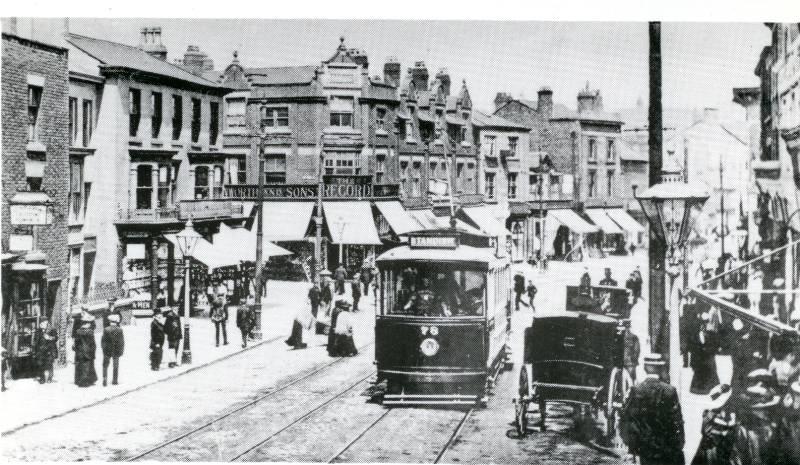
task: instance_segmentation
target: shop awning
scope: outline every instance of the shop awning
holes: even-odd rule
[[[501,236],[503,237],[511,234],[499,220],[494,216],[492,211],[484,206],[482,207],[464,207],[463,210],[469,218],[477,224],[479,229],[490,236],[496,237]]]
[[[304,240],[307,232],[314,206],[314,202],[271,202],[264,202],[263,225],[264,238],[270,241],[276,242],[281,241],[300,241]]]
[[[400,235],[420,229],[420,225],[414,220],[398,201],[391,201],[387,202],[376,202],[375,205],[391,227],[395,234]]]
[[[599,228],[590,224],[583,219],[572,210],[570,209],[556,209],[554,210],[549,210],[547,216],[553,218],[571,230],[575,233],[582,234],[598,232]]]
[[[363,201],[342,201],[340,202],[327,202],[323,204],[324,214],[333,243],[337,244],[362,245],[382,245],[377,231],[369,202]]]
[[[590,209],[585,211],[594,224],[600,228],[605,234],[623,234],[624,230],[619,227],[607,214],[607,209]]]
[[[624,209],[608,209],[606,211],[609,217],[624,230],[629,233],[637,233],[644,232],[645,228],[629,214]]]

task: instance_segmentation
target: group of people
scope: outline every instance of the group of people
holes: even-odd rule
[[[299,307],[292,324],[291,332],[285,343],[295,349],[303,349],[308,346],[303,337],[304,332],[311,331],[316,325],[321,312],[330,319],[330,323],[327,327],[327,352],[331,357],[348,356],[355,356],[358,352],[353,337],[353,313],[359,311],[359,303],[362,295],[368,293],[371,285],[376,282],[377,269],[366,261],[361,273],[357,272],[348,281],[346,269],[341,265],[335,270],[330,280],[331,273],[322,272],[321,283],[314,282],[308,292],[308,305]],[[350,297],[346,297],[346,283],[350,286]],[[324,332],[324,328],[320,325],[317,332]]]
[[[75,366],[74,383],[80,387],[88,387],[93,385],[99,380],[95,368],[95,360],[97,350],[95,336],[96,324],[94,316],[89,313],[88,308],[84,307],[79,317],[73,321],[73,349],[75,353]],[[101,349],[103,357],[102,368],[102,382],[104,387],[108,385],[108,367],[112,366],[112,385],[117,385],[119,381],[119,362],[124,353],[125,345],[124,331],[120,326],[121,318],[120,314],[113,311],[113,306],[103,315],[103,333],[101,337]],[[53,365],[57,352],[54,342],[49,341],[45,344],[53,344],[52,356],[47,358],[47,366],[42,371],[40,382],[52,381]]]

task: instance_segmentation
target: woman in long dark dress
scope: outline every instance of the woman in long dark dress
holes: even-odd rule
[[[694,339],[692,346],[691,361],[690,365],[694,373],[691,384],[690,391],[695,394],[708,394],[713,387],[720,383],[717,373],[715,357],[718,346],[713,338],[707,330],[706,325],[702,325],[699,331],[694,334]],[[704,313],[703,319],[708,318],[708,313]]]
[[[80,387],[88,387],[94,385],[98,378],[95,369],[94,363],[96,351],[96,345],[94,333],[92,329],[92,324],[93,318],[90,316],[81,319],[81,328],[76,332],[76,336],[74,341],[75,361],[75,384]]]

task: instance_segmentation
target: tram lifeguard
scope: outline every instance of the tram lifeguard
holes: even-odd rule
[[[453,228],[421,231],[408,234],[408,244],[387,251],[376,260],[380,275],[379,309],[376,313],[376,360],[379,381],[387,380],[387,390],[383,400],[386,405],[410,404],[415,405],[471,405],[484,402],[495,377],[511,355],[507,345],[510,328],[511,277],[509,257],[498,256],[496,242],[487,236]]]

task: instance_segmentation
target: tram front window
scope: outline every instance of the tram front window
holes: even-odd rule
[[[486,286],[485,273],[475,271],[434,269],[429,267],[413,266],[399,269],[395,271],[392,285],[394,297],[390,310],[392,314],[440,317],[477,316],[483,315],[484,297]]]

